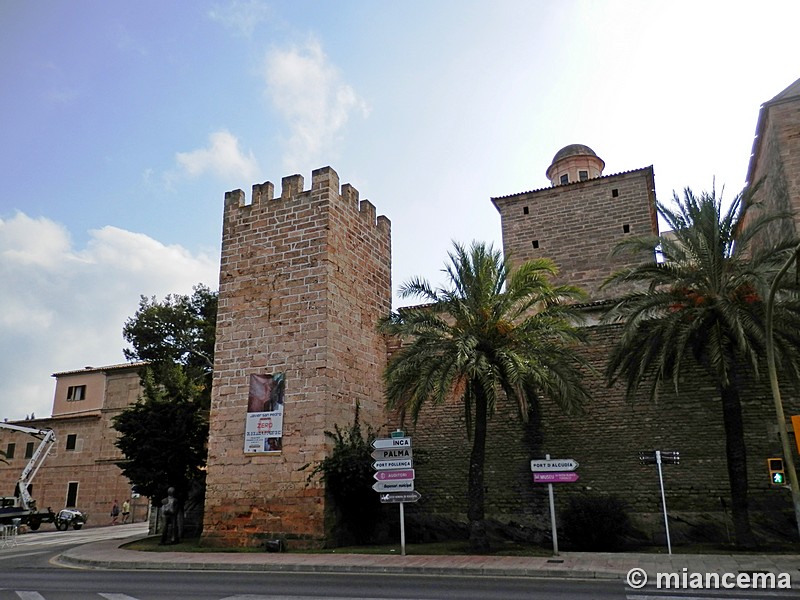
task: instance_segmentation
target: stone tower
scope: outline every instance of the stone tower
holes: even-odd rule
[[[600,290],[600,286],[609,274],[629,264],[641,262],[645,257],[611,256],[611,251],[625,236],[655,234],[658,230],[655,202],[654,174],[652,166],[619,174],[603,176],[604,162],[587,145],[573,144],[559,150],[547,171],[552,187],[491,199],[501,216],[504,253],[514,261],[523,261],[538,258],[551,258],[561,271],[556,283],[569,283],[583,287],[593,300],[608,299],[620,290]]]
[[[204,538],[214,546],[258,546],[264,538],[282,538],[290,545],[315,545],[324,541],[328,527],[324,488],[317,482],[307,485],[308,472],[300,468],[325,458],[331,446],[323,431],[352,423],[356,404],[360,405],[361,421],[380,427],[384,419],[381,377],[386,355],[385,341],[376,331],[376,320],[391,310],[391,255],[390,222],[367,200],[359,201],[357,190],[348,184],[340,186],[337,173],[330,167],[314,170],[310,190],[305,190],[302,175],[283,177],[280,197],[273,197],[274,187],[270,182],[253,186],[251,203],[246,205],[244,192],[237,190],[225,194],[217,333],[210,424]],[[263,388],[280,392],[279,405],[264,406]]]
[[[800,134],[800,78],[775,97],[763,104],[760,110],[752,152],[747,175],[748,186],[760,185],[751,201],[755,204],[762,203],[772,211],[790,212],[800,216]],[[767,234],[767,239],[762,239],[761,243],[772,243],[795,236],[798,228],[797,217],[793,221],[787,219],[772,223]]]

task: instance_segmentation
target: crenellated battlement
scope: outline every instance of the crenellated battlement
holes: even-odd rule
[[[384,215],[378,216],[376,206],[367,200],[359,200],[359,191],[350,184],[342,184],[340,189],[339,176],[333,168],[327,166],[312,171],[311,189],[304,189],[304,177],[299,174],[290,175],[282,178],[280,195],[276,197],[274,184],[269,181],[252,186],[251,200],[248,204],[244,190],[237,189],[225,193],[225,217],[240,218],[242,211],[257,212],[270,211],[282,206],[288,202],[310,202],[321,199],[341,202],[358,212],[361,218],[375,226],[380,231],[388,234],[390,230],[390,220]]]

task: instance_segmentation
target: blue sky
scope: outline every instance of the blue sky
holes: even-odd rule
[[[606,175],[653,165],[659,200],[682,188],[709,189],[714,181],[730,198],[744,183],[759,106],[800,77],[795,58],[800,2],[780,0],[768,3],[661,1],[283,1],[213,1],[3,0],[0,7],[0,305],[0,419],[50,414],[55,372],[123,362],[121,328],[141,296],[188,293],[198,281],[217,287],[223,193],[299,172],[309,182],[313,168],[330,165],[392,221],[394,287],[418,274],[436,282],[452,240],[501,242],[499,217],[489,198],[548,186],[545,171],[556,151],[570,143],[588,144],[606,161]]]

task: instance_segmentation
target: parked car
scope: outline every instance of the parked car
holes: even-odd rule
[[[75,530],[80,530],[88,518],[87,514],[75,508],[65,508],[60,510],[55,517],[55,525],[58,530],[63,531],[67,530],[70,526]]]

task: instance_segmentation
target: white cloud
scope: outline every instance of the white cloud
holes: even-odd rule
[[[258,0],[237,0],[226,5],[215,6],[208,13],[209,18],[220,23],[246,37],[250,37],[258,26],[267,20],[272,13],[271,8],[266,4]]]
[[[259,169],[255,158],[251,151],[248,155],[243,154],[239,147],[239,140],[226,130],[221,130],[209,135],[209,147],[188,152],[176,154],[176,160],[187,174],[192,177],[197,177],[205,173],[210,172],[226,181],[247,180],[257,180]]]
[[[349,85],[344,82],[337,68],[330,62],[317,41],[312,39],[305,46],[286,49],[275,49],[268,53],[265,64],[266,94],[275,108],[288,123],[291,131],[284,160],[286,172],[302,171],[329,162],[339,136],[353,111],[359,111],[366,116],[367,110],[366,104]]]
[[[40,417],[50,415],[54,385],[51,374],[55,372],[124,362],[121,330],[125,320],[136,311],[140,295],[163,297],[170,293],[190,293],[193,285],[201,282],[216,288],[218,263],[207,256],[195,256],[180,246],[166,246],[147,236],[112,227],[91,231],[89,241],[83,249],[74,247],[68,231],[61,225],[44,218],[33,219],[21,212],[6,221],[0,219],[0,305],[0,371],[7,375],[0,398],[0,418],[20,419],[33,412]]]

